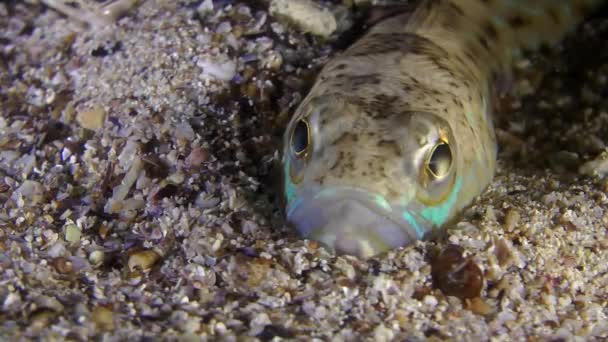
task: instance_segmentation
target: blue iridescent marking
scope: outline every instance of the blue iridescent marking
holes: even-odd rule
[[[392,207],[384,197],[380,195],[374,195],[374,202],[380,207],[385,210],[389,212],[392,211]]]
[[[458,194],[462,187],[462,179],[458,178],[455,183],[453,191],[444,203],[438,206],[428,207],[421,211],[421,216],[426,220],[430,222],[436,226],[440,226],[445,223],[452,209],[458,198]]]
[[[297,197],[299,198],[296,198],[295,202],[288,205],[287,208],[288,208],[287,217],[289,217],[293,214],[294,210],[300,206],[303,201],[303,198],[301,197]]]
[[[411,226],[415,229],[416,235],[418,239],[422,239],[424,235],[424,229],[422,229],[416,220],[410,212],[406,211],[405,211],[402,216],[410,225]]]
[[[295,195],[296,191],[295,185],[290,181],[289,177],[290,173],[290,168],[289,163],[288,161],[285,165],[284,169],[285,189],[284,188],[287,203],[291,202],[291,201]]]

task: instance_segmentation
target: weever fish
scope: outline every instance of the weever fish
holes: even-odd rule
[[[491,182],[496,169],[497,147],[492,119],[497,82],[510,74],[515,57],[523,51],[557,43],[603,0],[556,1],[552,0],[525,1],[511,0],[422,0],[413,12],[392,17],[377,24],[355,43],[324,66],[311,90],[296,110],[286,129],[282,158],[286,218],[303,237],[316,240],[338,253],[350,254],[365,258],[423,239],[455,219]]]

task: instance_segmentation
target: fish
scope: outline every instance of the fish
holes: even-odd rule
[[[349,47],[328,61],[318,75],[311,89],[296,109],[285,130],[281,158],[285,219],[303,238],[317,241],[336,254],[349,254],[365,259],[436,235],[456,220],[490,184],[496,171],[497,147],[493,118],[498,95],[504,80],[510,77],[514,65],[523,52],[557,44],[577,27],[584,18],[605,1],[599,0],[421,0],[412,11],[390,17],[379,22]]]

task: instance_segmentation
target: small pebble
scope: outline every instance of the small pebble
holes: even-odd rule
[[[20,207],[24,206],[28,206],[40,204],[44,199],[44,188],[42,184],[36,181],[26,180],[13,193],[11,197]]]
[[[96,250],[96,251],[91,252],[89,256],[89,262],[94,266],[98,266],[102,264],[104,260],[105,253],[104,252],[100,250]]]
[[[145,272],[151,268],[160,258],[159,254],[153,250],[141,250],[130,255],[128,262],[128,266],[130,271],[140,270]]]
[[[106,239],[111,230],[109,226],[104,224],[103,224],[99,227],[98,232],[99,236],[103,239]]]
[[[68,274],[73,272],[73,265],[72,261],[67,258],[63,257],[57,257],[57,258],[52,259],[51,264],[55,269],[58,273],[64,274]]]
[[[464,249],[457,245],[450,244],[432,261],[431,268],[431,273],[435,287],[439,288],[445,295],[457,297],[461,299],[472,298],[479,296],[483,287],[484,279],[482,271],[476,263],[470,258],[464,258]]]
[[[97,130],[103,127],[105,120],[106,116],[106,112],[104,108],[100,105],[94,105],[94,106],[86,110],[79,112],[76,117],[76,121],[84,128],[92,130]]]
[[[91,319],[99,330],[110,331],[114,330],[113,311],[105,306],[98,306],[91,312]]]
[[[508,266],[512,263],[514,258],[513,253],[511,250],[512,246],[503,239],[498,239],[495,243],[495,254],[497,259],[500,266],[504,267]]]
[[[276,71],[279,70],[283,63],[283,58],[279,51],[278,52],[273,50],[268,53],[268,54],[264,59],[262,62],[262,66],[265,68]]]
[[[467,308],[473,312],[474,313],[481,315],[488,315],[494,312],[493,308],[487,303],[482,299],[478,297],[475,297],[469,300],[466,300]]]
[[[80,241],[81,236],[81,232],[79,228],[74,224],[68,224],[65,228],[65,240],[71,243],[75,243],[79,241]]]
[[[200,167],[201,165],[209,160],[209,153],[207,149],[203,148],[196,148],[192,150],[188,156],[185,161],[187,166],[195,169]]]
[[[315,35],[323,37],[328,37],[337,30],[337,22],[335,16],[326,8],[324,8],[310,0],[272,0],[269,7],[270,14],[277,17],[282,18],[298,27],[301,31],[308,32]]]
[[[583,175],[602,178],[606,178],[608,174],[608,152],[603,152],[600,156],[593,160],[587,162],[582,165],[579,169],[579,173]]]
[[[504,227],[505,231],[510,232],[511,232],[516,228],[519,223],[521,216],[518,210],[514,209],[515,208],[510,208],[507,212],[507,213],[505,217]]]
[[[44,309],[35,311],[32,315],[31,314],[29,328],[35,331],[39,331],[43,329],[48,327],[51,323],[57,319],[57,313],[52,310]]]

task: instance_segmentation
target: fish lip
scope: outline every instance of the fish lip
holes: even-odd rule
[[[317,187],[304,187],[286,207],[286,213],[287,221],[296,228],[303,237],[315,240],[327,240],[325,244],[335,245],[341,238],[356,237],[363,241],[367,237],[376,237],[387,245],[385,250],[411,244],[415,241],[423,238],[425,234],[431,227],[430,223],[419,215],[410,205],[401,207],[392,206],[386,201],[377,201],[381,197],[370,193],[369,191],[352,187],[336,187],[321,189]],[[348,202],[355,207],[359,206],[367,212],[362,213],[364,218],[370,218],[369,214],[373,214],[371,225],[364,222],[360,225],[356,224],[352,226],[339,219],[332,223],[332,219],[323,215],[329,213],[333,213]],[[377,228],[369,230],[368,235],[361,235],[369,225]],[[305,222],[295,222],[299,219],[303,221],[318,221],[322,224],[317,224]],[[337,229],[335,222],[343,222],[344,226]],[[402,216],[405,212],[413,220],[409,220]],[[316,215],[310,219],[310,215]],[[311,206],[306,203],[313,203]]]

